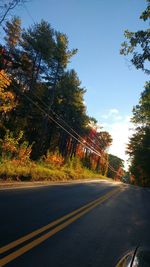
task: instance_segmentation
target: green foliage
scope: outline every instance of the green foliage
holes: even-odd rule
[[[89,170],[85,168],[80,169],[80,171],[77,171],[77,169],[69,168],[67,165],[60,168],[56,169],[56,167],[48,165],[45,166],[45,163],[41,162],[37,162],[35,163],[29,162],[28,165],[15,165],[12,161],[6,160],[8,161],[0,162],[0,178],[4,180],[6,179],[22,181],[41,181],[45,180],[50,181],[65,181],[70,180],[98,178],[99,179],[106,179],[108,178],[100,175],[101,174],[96,174]]]
[[[150,186],[150,176],[149,178],[150,170],[149,164],[150,154],[150,82],[146,82],[145,89],[142,93],[138,104],[133,109],[133,114],[132,121],[136,127],[135,132],[130,139],[128,146],[127,153],[129,154],[131,163],[130,170],[135,183],[144,186]],[[121,50],[121,54],[125,55],[132,54],[131,62],[137,69],[141,69],[148,74],[150,74],[150,70],[149,70],[148,66],[150,59],[150,32],[149,28],[145,30],[140,30],[136,32],[125,31],[125,36],[128,40],[128,42],[123,42]],[[145,11],[141,14],[140,19],[147,21],[150,17],[150,0],[147,0],[147,7]]]
[[[76,157],[71,158],[73,159],[69,158],[67,159],[65,163],[65,168],[67,168],[75,170],[75,171],[80,172],[83,167],[81,160],[76,156]]]
[[[106,150],[111,144],[112,142],[112,138],[110,134],[106,131],[99,131],[101,132],[97,133],[97,136],[99,140],[100,146],[102,150]]]
[[[84,95],[86,91],[81,85],[81,82],[75,70],[68,70],[67,68],[72,56],[76,54],[77,49],[69,49],[69,42],[66,35],[53,29],[49,23],[43,20],[33,25],[26,29],[21,29],[21,21],[17,16],[6,22],[5,29],[5,47],[8,58],[3,67],[5,72],[13,79],[9,85],[9,89],[12,94],[15,104],[7,114],[0,112],[0,120],[1,156],[3,164],[2,169],[6,167],[5,162],[8,162],[10,177],[14,170],[13,176],[21,176],[21,166],[23,171],[22,177],[35,178],[39,175],[41,178],[43,172],[43,177],[50,179],[50,175],[53,176],[56,170],[62,172],[62,177],[79,177],[97,172],[106,174],[107,170],[108,161],[100,163],[100,158],[94,154],[91,149],[85,148],[81,145],[81,141],[86,142],[91,146],[103,153],[110,144],[112,140],[110,134],[105,131],[96,132],[97,124],[95,119],[88,116],[86,112],[86,107],[84,103]],[[18,133],[25,133],[20,138]],[[26,165],[27,165],[32,166],[30,171]],[[102,167],[104,171],[100,171]]]
[[[140,101],[139,99],[139,104],[134,107],[133,110],[133,117],[132,119],[133,123],[138,124],[144,126],[150,126],[150,82],[146,82],[144,91],[141,94]]]
[[[12,160],[14,164],[25,164],[30,161],[31,147],[32,147],[30,144],[30,147],[27,141],[22,141],[23,137],[23,131],[19,131],[21,132],[16,136],[11,132],[7,131],[5,136],[3,140],[1,138],[0,143],[0,147],[1,161],[3,161]]]
[[[109,164],[110,164],[112,168],[110,169],[109,167],[108,170],[107,176],[113,178],[111,179],[115,179],[117,177],[117,173],[121,166],[122,170],[124,167],[124,161],[118,157],[114,155],[110,154],[109,155]]]
[[[131,164],[132,162],[130,169],[131,172],[134,176],[137,184],[139,185],[146,186],[150,186],[150,162],[149,164],[150,156],[150,128],[148,127],[143,128],[142,126],[142,128],[138,128],[135,134],[130,138],[130,142],[128,146],[128,151],[127,151],[130,156],[131,160]]]
[[[135,132],[131,138],[129,143],[127,152],[130,156],[131,160],[131,166],[130,170],[133,175],[134,175],[136,182],[140,185],[147,186],[145,185],[150,185],[150,176],[149,178],[150,170],[150,166],[149,162],[150,156],[150,82],[147,82],[145,86],[145,90],[142,92],[141,97],[139,101],[139,103],[133,110],[133,116],[132,120],[136,126],[136,128]]]
[[[127,30],[124,32],[125,38],[128,40],[122,43],[120,53],[124,55],[132,54],[131,62],[137,69],[141,69],[148,74],[150,74],[150,70],[148,68],[148,64],[150,60],[150,32],[149,28],[146,30],[140,30],[136,32],[131,32]],[[148,0],[147,3],[147,7],[145,11],[141,14],[140,19],[144,20],[145,21],[149,19],[150,17],[150,1]]]
[[[143,19],[145,21],[150,18],[150,0],[146,0],[148,4],[146,10],[143,12],[142,13],[140,17],[140,19]]]
[[[11,21],[7,21],[6,24],[5,28],[4,28],[6,35],[5,37],[6,45],[8,48],[10,52],[12,52],[19,42],[21,37],[21,21],[19,17],[13,17]]]

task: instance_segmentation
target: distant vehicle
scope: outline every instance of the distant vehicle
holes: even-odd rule
[[[150,250],[138,247],[135,250],[131,251],[124,255],[118,263],[117,263],[116,267],[150,267]]]

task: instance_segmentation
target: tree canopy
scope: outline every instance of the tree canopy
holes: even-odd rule
[[[149,26],[148,28],[144,30],[140,30],[136,32],[132,32],[128,30],[125,31],[124,34],[127,41],[123,42],[121,46],[120,53],[127,56],[127,55],[132,54],[131,63],[138,69],[142,69],[145,73],[150,74],[149,64],[150,58],[150,31]],[[140,19],[141,19],[147,22],[150,18],[150,0],[147,0],[147,7],[145,11],[141,13]]]
[[[149,81],[145,83],[145,88],[141,95],[139,102],[133,109],[133,114],[132,121],[135,126],[135,130],[133,135],[130,139],[128,146],[127,152],[130,157],[130,162],[131,164],[130,169],[132,176],[132,181],[140,185],[145,186],[150,185],[150,166],[149,162],[150,156],[150,83]],[[150,74],[149,64],[150,58],[150,32],[149,28],[145,30],[140,30],[136,32],[131,32],[127,30],[125,32],[125,36],[128,40],[128,42],[125,41],[122,45],[121,54],[126,55],[131,54],[132,56],[131,61],[136,68],[140,69],[146,73],[146,74]],[[146,10],[141,13],[140,19],[145,21],[149,20],[150,16],[150,0],[147,0],[147,6]]]
[[[28,29],[22,29],[21,25],[21,21],[19,17],[13,17],[11,20],[7,21],[4,28],[5,34],[5,44],[1,46],[1,70],[3,75],[0,90],[0,96],[3,102],[3,108],[0,112],[1,119],[0,130],[0,139],[4,140],[5,146],[9,147],[10,140],[13,140],[23,133],[22,137],[17,141],[26,144],[26,149],[30,151],[30,160],[39,160],[49,154],[57,151],[64,161],[75,157],[79,157],[83,165],[106,176],[108,169],[108,156],[105,150],[111,145],[112,139],[108,132],[98,128],[96,119],[92,118],[87,115],[86,108],[84,101],[84,96],[86,89],[81,86],[81,82],[75,70],[73,69],[68,69],[68,65],[72,57],[77,53],[77,49],[70,49],[68,38],[64,33],[54,30],[48,22],[43,20],[30,26]],[[1,142],[1,154],[3,149],[3,142]],[[22,149],[19,144],[17,149]],[[9,82],[5,84],[7,78]],[[8,140],[8,146],[6,145]]]

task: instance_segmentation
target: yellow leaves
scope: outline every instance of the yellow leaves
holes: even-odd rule
[[[60,34],[59,38],[61,43],[65,45],[66,45],[67,39],[65,35],[64,34]]]
[[[8,76],[3,69],[2,71],[1,69],[0,74],[0,92],[2,89],[3,91],[5,87],[6,88],[10,85],[11,81]]]
[[[7,132],[4,138],[4,140],[1,140],[2,157],[4,159],[11,157],[11,156],[16,154],[17,150],[17,146],[16,148],[17,143],[15,139],[15,138],[12,137],[9,133],[10,132]]]
[[[4,70],[1,70],[0,73],[0,112],[5,112],[5,113],[10,111],[17,105],[14,102],[15,98],[14,94],[6,89],[11,85],[11,81],[7,74],[6,74]]]

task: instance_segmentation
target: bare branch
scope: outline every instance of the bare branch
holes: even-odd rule
[[[15,9],[16,6],[20,4],[22,4],[26,2],[26,0],[10,0],[12,1],[1,0],[0,3],[0,7],[2,11],[0,15],[0,27],[1,25],[5,20],[6,18],[9,14],[11,10]]]

